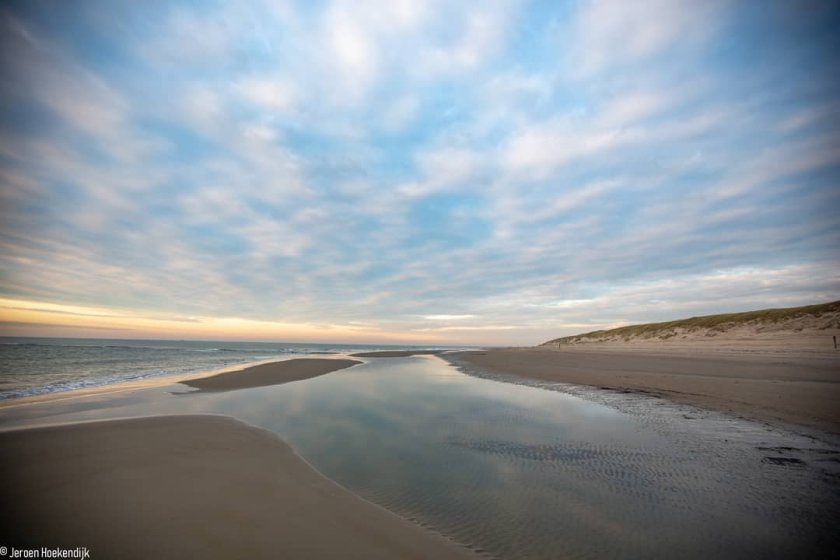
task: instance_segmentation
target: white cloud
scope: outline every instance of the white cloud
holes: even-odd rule
[[[637,140],[640,135],[639,131],[628,129],[607,128],[603,129],[591,128],[589,122],[565,118],[548,123],[531,125],[513,136],[504,150],[503,162],[510,171],[521,173],[534,178],[544,178],[560,167],[581,158],[599,154]]]
[[[837,119],[840,114],[840,101],[834,100],[833,101],[804,108],[799,108],[787,115],[782,115],[778,127],[785,132],[796,132],[814,125],[817,125],[831,119]]]
[[[585,308],[592,305],[597,300],[590,298],[586,299],[580,299],[562,300],[546,304],[545,307],[562,309],[577,308]]]
[[[497,49],[502,42],[509,22],[504,19],[504,13],[501,9],[484,11],[476,10],[468,15],[461,40],[451,50],[449,54],[457,67],[469,69],[481,63],[487,55]]]
[[[350,5],[342,2],[336,2],[325,17],[324,28],[326,44],[330,46],[337,73],[338,82],[334,93],[338,101],[345,100],[358,103],[373,88],[379,76],[380,56],[373,34],[360,23]]]
[[[410,78],[413,83],[427,84],[443,77],[459,77],[484,69],[493,58],[504,50],[511,27],[515,20],[516,3],[502,0],[478,3],[416,2],[424,8],[418,17],[409,18],[406,26],[404,20],[391,16],[388,26],[379,25],[381,30],[387,30],[388,43],[386,50],[392,63],[399,66],[399,72]],[[403,22],[398,28],[393,24]]]
[[[423,196],[461,186],[473,179],[482,169],[483,159],[480,154],[469,149],[463,148],[451,147],[434,149],[420,153],[415,158],[423,176],[423,180],[402,185],[398,190],[401,194],[414,197]]]
[[[380,124],[385,131],[392,133],[402,131],[415,122],[417,116],[420,108],[420,104],[419,100],[416,96],[406,95],[397,99],[385,108],[380,118]]]
[[[195,85],[182,94],[179,111],[181,118],[187,120],[190,125],[207,134],[217,134],[225,130],[227,126],[224,101],[219,93],[208,87]]]
[[[293,228],[291,224],[257,215],[252,215],[247,222],[235,229],[253,246],[249,254],[256,258],[267,259],[280,256],[285,257],[292,257],[299,256],[313,241],[311,237],[304,232]]]
[[[716,0],[697,2],[693,0],[654,0],[636,1],[614,0],[589,0],[581,5],[572,37],[573,42],[572,53],[578,70],[585,76],[602,71],[613,66],[646,58],[663,51],[676,44],[683,46],[704,39],[715,32],[714,17],[722,3]]]
[[[165,148],[165,142],[140,133],[131,123],[135,109],[124,96],[101,76],[76,62],[44,33],[37,32],[8,14],[4,19],[4,53],[11,64],[4,72],[4,78],[15,82],[14,93],[41,103],[55,114],[69,130],[97,143],[97,147],[110,156],[124,163],[134,163]]]
[[[298,95],[295,87],[291,80],[280,78],[259,77],[246,78],[235,85],[235,90],[247,100],[266,110],[278,112],[285,112],[295,107],[298,99]]]
[[[415,28],[422,24],[429,16],[431,12],[440,7],[434,2],[430,1],[426,2],[415,0],[386,0],[378,7],[387,14],[384,18],[401,30]]]
[[[440,314],[436,315],[429,315],[421,316],[425,319],[435,321],[457,321],[471,319],[476,317],[476,315],[467,314],[461,315],[457,315]]]
[[[254,124],[252,125],[248,125],[243,128],[243,133],[246,138],[259,142],[270,144],[278,139],[278,133],[276,129],[264,124]]]
[[[504,331],[515,330],[523,328],[522,326],[512,325],[477,325],[475,326],[450,326],[440,327],[422,328],[410,329],[414,332],[442,332],[461,331],[472,332],[495,331]]]
[[[597,118],[603,126],[611,126],[618,127],[632,124],[668,109],[674,102],[674,98],[661,91],[637,91],[635,92],[623,93],[613,99],[602,109]]]
[[[553,215],[570,212],[583,204],[599,197],[607,193],[620,189],[625,184],[621,181],[617,180],[599,180],[575,189],[567,189],[560,192],[554,202],[545,205],[546,211],[549,215]]]
[[[151,41],[144,41],[140,46],[139,53],[152,64],[185,65],[213,63],[218,64],[226,62],[235,54],[236,46],[241,44],[242,29],[247,27],[248,13],[230,4],[222,5],[216,10],[199,10],[183,5],[175,5],[166,15],[159,31]]]
[[[730,171],[722,180],[709,186],[708,196],[715,199],[727,199],[767,191],[773,183],[788,181],[795,175],[814,171],[840,163],[840,146],[830,138],[810,137],[804,140],[777,143],[749,157],[732,162]]]

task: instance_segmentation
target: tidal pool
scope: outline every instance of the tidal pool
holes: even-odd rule
[[[838,546],[838,450],[802,437],[770,430],[737,420],[715,418],[669,419],[668,425],[679,422],[680,430],[655,428],[663,423],[560,392],[467,376],[435,356],[380,359],[303,382],[220,393],[195,393],[181,386],[0,411],[0,426],[167,413],[215,413],[229,415],[275,432],[321,472],[361,496],[492,557],[515,559],[603,558],[809,558],[832,555]],[[809,461],[774,461],[783,451],[808,448]]]

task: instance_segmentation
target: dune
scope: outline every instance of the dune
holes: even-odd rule
[[[835,350],[834,341],[840,339],[840,301],[826,304],[784,309],[772,309],[628,326],[554,339],[532,348],[492,349],[454,354],[452,358],[489,372],[619,391],[640,393],[786,427],[791,425],[840,434],[840,350]]]

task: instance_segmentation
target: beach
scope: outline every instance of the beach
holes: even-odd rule
[[[273,434],[226,417],[180,415],[65,425],[0,433],[0,469],[3,543],[21,549],[88,547],[92,558],[309,558],[406,559],[471,558],[468,552],[356,496],[319,474]]]
[[[658,344],[587,344],[578,346],[495,349],[454,354],[469,364],[490,371],[532,379],[589,386],[604,389],[646,394],[685,404],[785,427],[793,425],[840,434],[840,352],[827,351],[804,353],[798,347],[788,352],[772,351],[730,341],[726,344],[696,346]]]
[[[229,417],[208,415],[167,415],[145,418],[84,422],[0,432],[0,498],[4,504],[1,523],[3,541],[19,549],[47,547],[88,547],[93,558],[230,558],[234,557],[271,558],[279,556],[317,558],[471,558],[469,551],[358,497],[318,473],[277,436]],[[304,380],[362,363],[351,359],[293,359],[200,377],[192,376],[179,382],[203,392],[231,391]],[[55,403],[73,398],[57,394],[26,400],[26,404]],[[96,396],[95,390],[84,390],[75,399]],[[102,386],[98,394],[106,397],[114,391]],[[174,380],[162,377],[154,381],[158,386]]]
[[[11,0],[0,6],[0,484],[0,558],[311,560],[601,560],[809,560],[840,556],[840,1],[612,0],[449,2],[396,1],[192,0],[182,2]]]
[[[6,401],[0,415],[0,540],[17,550],[86,547],[94,558],[471,558],[486,550],[505,558],[555,558],[560,551],[599,557],[663,558],[689,547],[692,559],[740,549],[769,558],[812,557],[820,548],[839,506],[831,493],[836,487],[838,362],[832,353],[761,353],[753,350],[621,347],[589,344],[568,348],[535,347],[452,352],[403,350],[293,359],[198,375],[162,377],[116,389],[112,386]],[[636,393],[726,414],[708,417],[646,407],[641,418],[623,413],[620,407],[527,386],[528,379],[592,387],[626,400],[622,393]],[[459,374],[444,359],[472,373],[504,374],[502,384]],[[650,532],[651,523],[667,533]]]

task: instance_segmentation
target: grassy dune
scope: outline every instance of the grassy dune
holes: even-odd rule
[[[554,339],[544,343],[540,346],[553,346],[594,342],[628,341],[643,339],[658,339],[665,340],[679,336],[712,336],[743,328],[752,328],[758,333],[772,331],[787,331],[800,332],[804,330],[823,330],[840,328],[840,300],[829,303],[789,308],[780,308],[734,313],[703,316],[665,322],[633,325],[606,330],[599,330],[587,333]]]

